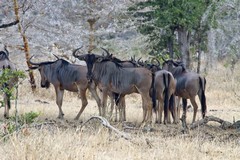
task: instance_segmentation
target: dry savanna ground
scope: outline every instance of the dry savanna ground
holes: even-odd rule
[[[85,159],[89,160],[94,159],[156,159],[189,159],[194,160],[225,159],[240,159],[240,130],[234,129],[229,129],[225,130],[219,127],[220,123],[211,122],[206,125],[198,127],[192,130],[187,134],[182,134],[182,124],[171,124],[167,125],[159,124],[152,124],[152,131],[145,131],[139,128],[142,118],[141,100],[139,95],[135,94],[127,96],[127,122],[123,123],[110,122],[112,126],[125,133],[132,139],[126,140],[114,132],[109,130],[98,122],[94,120],[87,123],[80,129],[81,125],[92,116],[98,115],[98,110],[95,101],[89,96],[89,103],[78,122],[73,120],[80,108],[81,102],[74,93],[65,92],[63,107],[65,115],[65,120],[57,120],[58,109],[55,103],[55,94],[52,86],[49,90],[39,88],[40,79],[37,70],[36,73],[38,86],[37,93],[32,93],[27,80],[24,81],[19,88],[19,95],[17,105],[19,114],[27,113],[32,111],[41,113],[35,122],[37,127],[22,129],[18,134],[14,133],[5,138],[0,138],[0,151],[1,159],[14,159],[18,160],[23,159]],[[230,122],[240,120],[240,66],[238,65],[233,73],[228,69],[219,64],[206,75],[207,83],[206,93],[208,109],[207,115],[212,115]],[[0,117],[2,126],[0,126],[2,131],[6,122],[3,118],[3,108],[1,108]],[[192,119],[192,112],[190,107],[187,114],[187,122],[190,123]],[[9,114],[14,115],[16,109],[13,106]],[[198,112],[198,119],[201,119],[200,112]],[[126,126],[134,126],[127,130]]]

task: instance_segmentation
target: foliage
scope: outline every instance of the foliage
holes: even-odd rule
[[[3,94],[5,93],[6,94],[12,99],[14,99],[14,95],[13,95],[15,87],[18,85],[16,82],[21,79],[24,79],[26,76],[23,71],[15,71],[8,68],[4,68],[6,69],[1,70],[0,81],[0,87],[1,85],[0,93]],[[0,101],[1,104],[4,104],[4,102],[2,101]]]
[[[40,115],[40,112],[34,112],[33,111],[23,114],[15,116],[10,117],[10,121],[9,119],[4,126],[4,132],[2,133],[0,133],[0,136],[4,137],[5,136],[8,134],[12,134],[13,132],[17,131],[17,130],[20,126],[20,128],[26,124],[30,124],[34,122],[36,118]],[[18,124],[18,127],[17,129],[16,120]]]
[[[40,112],[34,112],[32,111],[24,114],[22,114],[17,117],[15,116],[11,117],[11,119],[15,121],[17,120],[18,122],[21,126],[25,124],[29,124],[33,123],[36,118],[40,115]]]
[[[202,36],[206,37],[206,29],[199,30],[202,21],[201,21],[204,14],[213,1],[211,0],[167,0],[169,1],[163,0],[147,0],[149,1],[137,3],[135,6],[129,8],[129,11],[137,11],[135,15],[136,19],[137,18],[141,17],[140,25],[138,25],[138,28],[141,33],[149,36],[149,41],[153,48],[154,52],[158,53],[158,50],[167,49],[169,50],[168,43],[172,41],[173,43],[173,50],[178,53],[179,51],[177,44],[177,38],[174,32],[182,28],[187,29],[191,33],[192,38],[198,37],[193,35],[199,33]],[[209,23],[204,23],[205,27],[209,25]],[[211,18],[212,13],[207,15]],[[211,13],[215,9],[214,8],[209,12]],[[210,18],[206,18],[209,20],[213,20]]]

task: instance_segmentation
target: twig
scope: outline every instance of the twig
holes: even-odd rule
[[[110,124],[104,117],[98,116],[93,116],[81,125],[80,129],[90,121],[94,119],[96,119],[101,122],[103,126],[107,127],[108,129],[112,130],[118,134],[122,137],[127,140],[131,140],[132,138],[128,135],[126,133],[122,132],[110,125]]]

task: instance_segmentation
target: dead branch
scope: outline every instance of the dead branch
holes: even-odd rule
[[[207,124],[207,123],[211,121],[213,122],[217,122],[221,124],[220,127],[223,129],[235,129],[240,128],[240,121],[239,121],[232,123],[229,122],[221,119],[217,117],[211,116],[206,116],[205,118],[195,122],[196,123],[194,123],[190,125],[190,129],[193,129],[199,127],[197,126],[202,126]]]
[[[107,127],[108,129],[112,130],[122,137],[126,139],[127,140],[131,140],[132,138],[128,135],[126,133],[122,132],[110,125],[110,124],[104,117],[98,116],[93,116],[81,125],[80,129],[84,126],[90,121],[94,119],[96,119],[101,122],[103,126]]]
[[[14,20],[16,21],[6,24],[4,24],[0,25],[0,28],[5,28],[10,27],[19,23],[19,20]]]

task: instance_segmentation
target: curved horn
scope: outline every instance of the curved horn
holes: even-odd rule
[[[112,55],[107,51],[109,50],[104,49],[106,48],[101,47],[100,48],[106,52],[108,57]]]
[[[73,51],[72,55],[75,57],[77,57],[76,52],[82,48],[84,46],[82,46],[78,48]]]
[[[30,64],[35,65],[40,65],[41,63],[32,62],[31,60],[34,56],[35,55],[31,56],[29,60],[28,60]]]
[[[53,54],[57,59],[58,61],[60,59],[57,55]]]
[[[9,56],[9,53],[7,49],[7,45],[4,45],[4,49],[6,52],[7,56]]]

